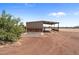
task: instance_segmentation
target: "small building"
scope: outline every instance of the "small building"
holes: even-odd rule
[[[34,21],[30,22],[27,22],[26,25],[27,32],[42,32],[55,30],[53,31],[59,31],[59,22],[55,22],[47,21]],[[56,25],[58,26],[55,26]]]

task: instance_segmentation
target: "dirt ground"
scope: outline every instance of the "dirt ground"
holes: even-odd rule
[[[62,30],[61,31],[61,28],[59,32],[53,32],[53,31],[49,33],[50,32],[40,35],[39,33],[39,36],[35,36],[38,34],[35,35],[34,33],[35,37],[33,36],[28,36],[28,34],[24,33],[23,35],[22,33],[21,39],[16,43],[9,45],[0,46],[0,54],[3,55],[78,55],[79,53],[79,30],[78,32],[79,28],[78,30],[72,30],[74,31],[70,30],[69,31],[67,30],[66,32],[66,29]]]

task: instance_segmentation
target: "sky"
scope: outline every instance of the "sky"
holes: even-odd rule
[[[38,21],[42,20],[45,21],[55,21],[60,22],[60,26],[62,27],[62,26],[66,27],[65,26],[71,27],[69,26],[79,26],[79,3],[0,3],[0,14],[1,14],[3,9],[4,11],[5,9],[6,13],[8,13],[15,16],[16,17],[20,17],[22,22],[24,22],[24,24],[29,21]]]

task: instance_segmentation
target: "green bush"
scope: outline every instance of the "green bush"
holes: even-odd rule
[[[22,22],[20,22],[20,18],[16,18],[10,15],[11,14],[6,14],[5,11],[3,11],[1,16],[0,19],[0,41],[9,42],[13,42],[17,41],[21,34],[21,33],[25,32],[25,30],[24,26]]]
[[[0,40],[4,41],[6,38],[6,32],[4,30],[0,29]]]
[[[5,41],[13,42],[17,41],[17,37],[16,34],[10,33],[6,33],[6,37]]]
[[[18,38],[16,34],[11,33],[7,32],[0,32],[0,41],[13,42],[17,41]]]

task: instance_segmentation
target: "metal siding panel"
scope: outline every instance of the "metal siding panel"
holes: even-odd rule
[[[36,29],[42,29],[43,27],[43,23],[41,22],[35,22],[31,23],[33,22],[29,23],[31,22],[27,23],[27,28],[33,29],[31,28]]]

